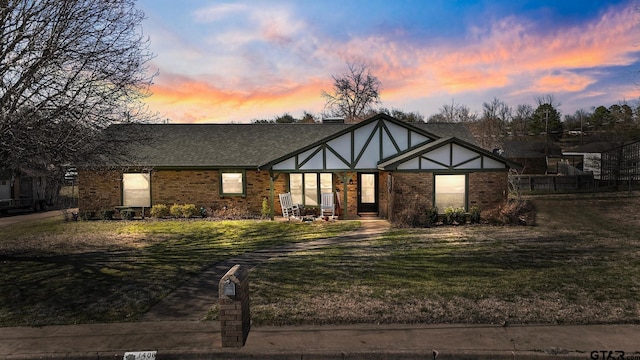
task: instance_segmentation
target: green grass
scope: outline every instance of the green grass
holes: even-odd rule
[[[298,242],[333,236],[357,228],[358,222],[316,223],[312,224],[247,221],[95,221],[65,222],[50,219],[7,227],[0,246],[0,326],[38,325],[137,320],[147,310],[180,284],[215,263],[238,254]]]
[[[389,231],[381,239],[365,242],[348,243],[301,253],[260,265],[252,270],[252,315],[256,325],[350,323],[500,323],[507,321],[514,323],[640,323],[640,217],[637,213],[638,197],[596,197],[589,196],[537,197],[533,200],[539,211],[537,227],[523,227],[469,226]]]

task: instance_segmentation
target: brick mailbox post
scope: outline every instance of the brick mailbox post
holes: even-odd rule
[[[235,265],[220,279],[219,286],[219,299],[222,347],[242,347],[245,343],[250,330],[249,287],[248,272],[239,265]]]

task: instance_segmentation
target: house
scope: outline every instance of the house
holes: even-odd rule
[[[504,141],[501,149],[505,157],[514,162],[522,165],[522,174],[554,174],[557,172],[556,163],[561,157],[561,149],[557,146],[544,140],[514,139],[510,139]]]
[[[602,154],[611,148],[610,142],[592,142],[570,149],[564,150],[562,156],[572,166],[586,173],[593,174],[594,179],[601,180],[602,166],[601,160]]]
[[[35,211],[44,210],[50,205],[52,200],[47,187],[47,176],[46,172],[22,169],[13,171],[6,170],[0,172],[0,213],[4,213],[11,210],[22,209],[31,209]]]
[[[291,192],[294,201],[309,209],[318,207],[322,192],[335,192],[342,218],[372,215],[391,219],[405,207],[418,203],[444,211],[446,207],[490,209],[499,206],[507,197],[509,167],[517,166],[508,160],[476,146],[471,135],[463,124],[408,124],[382,113],[358,124],[129,124],[115,125],[107,129],[106,136],[116,138],[133,130],[139,133],[142,140],[129,142],[121,147],[122,153],[107,154],[100,163],[78,167],[79,211],[97,211],[122,206],[147,208],[155,204],[191,203],[207,208],[238,207],[260,215],[263,200],[267,199],[272,215],[280,215],[279,193]]]

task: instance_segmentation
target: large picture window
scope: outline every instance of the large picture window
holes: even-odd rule
[[[123,176],[123,189],[122,193],[123,197],[122,202],[122,206],[139,207],[151,207],[150,177],[150,173],[125,173]]]
[[[318,206],[320,202],[321,192],[333,192],[333,178],[331,173],[291,173],[289,177],[289,188],[292,195],[292,201],[297,204],[302,204],[306,206]]]
[[[466,175],[435,175],[435,205],[440,213],[443,213],[445,209],[449,207],[466,209]]]
[[[244,186],[244,172],[221,172],[221,180],[220,178],[221,186],[220,191],[221,195],[245,195]]]

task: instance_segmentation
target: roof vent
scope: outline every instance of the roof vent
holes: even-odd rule
[[[331,117],[327,118],[323,118],[322,121],[323,124],[344,124],[345,122],[345,118],[343,117]]]

